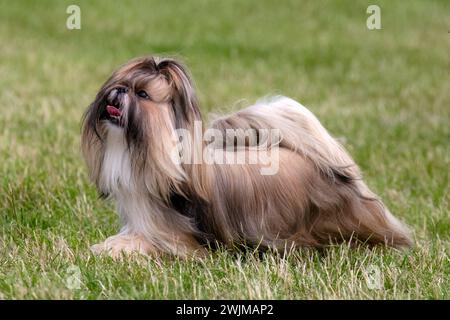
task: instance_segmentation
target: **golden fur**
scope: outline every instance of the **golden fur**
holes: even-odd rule
[[[231,128],[235,130],[232,139],[242,138],[243,144],[234,143],[235,149],[226,149],[220,144],[209,144],[197,136],[195,124],[202,120],[193,85],[185,68],[177,60],[152,57],[144,57],[132,60],[121,67],[107,80],[85,113],[82,131],[82,149],[92,178],[102,196],[114,198],[124,227],[118,234],[93,247],[94,252],[106,251],[113,255],[133,251],[151,254],[168,253],[183,256],[207,253],[206,247],[214,247],[218,244],[230,247],[242,245],[283,250],[288,247],[307,246],[320,247],[343,241],[360,242],[372,245],[381,244],[397,247],[409,246],[411,242],[408,229],[394,217],[362,180],[358,167],[340,144],[330,136],[313,114],[294,100],[283,97],[264,100],[233,114],[216,119],[210,128],[222,134],[228,142]],[[201,158],[203,150],[222,148],[226,157],[243,155],[246,160],[257,155],[263,137],[257,137],[256,141],[244,136],[244,130],[277,129],[280,134],[280,140],[265,139],[264,150],[277,152],[277,173],[269,175],[261,174],[262,163],[206,163],[192,160]],[[111,104],[121,110],[120,125],[111,123],[105,113],[106,106]],[[191,138],[178,141],[175,130],[185,130]],[[148,99],[136,95],[142,90],[149,93]],[[179,156],[190,161],[177,161]]]

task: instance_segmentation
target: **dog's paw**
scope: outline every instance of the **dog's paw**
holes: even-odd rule
[[[114,236],[107,238],[104,242],[91,246],[91,251],[96,254],[105,254],[110,256],[114,258],[120,258],[125,254],[140,253],[138,254],[148,255],[154,251],[152,246],[141,236],[137,235],[123,234],[119,234]]]

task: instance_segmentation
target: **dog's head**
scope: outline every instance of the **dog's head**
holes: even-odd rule
[[[117,128],[122,129],[129,144],[142,144],[149,138],[149,134],[158,134],[160,126],[172,126],[176,128],[185,128],[195,120],[199,119],[200,115],[192,82],[185,68],[178,62],[172,59],[165,59],[154,57],[142,57],[130,61],[116,70],[100,89],[94,101],[89,107],[84,116],[83,129],[86,138],[94,133],[100,141],[105,138],[108,128]]]
[[[173,138],[174,130],[181,129],[192,130],[194,121],[201,119],[196,97],[191,79],[184,66],[174,59],[153,57],[141,57],[130,61],[118,68],[103,85],[97,94],[95,99],[84,114],[82,128],[82,149],[93,179],[97,181],[99,176],[108,136],[112,132],[123,137],[130,152],[131,160],[139,167],[157,162],[167,168],[168,155],[173,147],[170,143]]]

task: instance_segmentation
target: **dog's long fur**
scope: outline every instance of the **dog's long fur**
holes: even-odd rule
[[[230,247],[241,244],[282,250],[288,247],[307,246],[319,247],[343,241],[358,241],[372,245],[379,243],[396,247],[410,246],[411,241],[408,229],[394,217],[362,180],[358,167],[340,144],[333,139],[311,112],[294,100],[284,97],[263,100],[238,112],[215,120],[210,126],[227,136],[227,129],[280,129],[281,140],[269,144],[266,148],[279,147],[279,169],[276,175],[260,175],[260,164],[190,164],[173,162],[172,153],[178,142],[174,137],[175,129],[184,129],[195,137],[194,122],[202,120],[192,81],[185,68],[176,60],[166,58],[144,57],[132,60],[118,69],[105,83],[85,113],[82,130],[82,149],[92,178],[102,196],[115,198],[123,226],[120,233],[93,247],[96,252],[105,251],[115,256],[122,251],[138,251],[149,254],[168,253],[183,256],[206,253],[205,247],[220,244]],[[114,104],[122,110],[121,127],[103,118],[107,104]],[[184,153],[191,157],[199,155],[206,143],[196,144],[191,140],[185,140],[182,145]],[[144,88],[149,93],[150,99],[142,99],[135,94]],[[250,154],[255,151],[250,144],[243,149]],[[127,93],[119,93],[118,88],[126,88]]]

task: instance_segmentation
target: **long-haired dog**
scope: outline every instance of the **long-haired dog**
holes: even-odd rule
[[[207,249],[219,245],[227,247],[245,246],[283,250],[287,248],[303,246],[321,247],[344,241],[352,243],[383,244],[395,247],[410,246],[411,240],[408,229],[394,217],[362,180],[357,166],[341,145],[333,139],[312,113],[300,104],[286,97],[267,99],[230,115],[216,119],[209,128],[216,134],[223,134],[224,140],[202,138],[202,119],[192,81],[184,66],[174,59],[153,57],[142,57],[130,61],[115,71],[102,87],[84,115],[82,129],[82,150],[92,179],[95,183],[101,196],[114,198],[123,226],[119,233],[92,247],[94,252],[106,252],[114,256],[124,252],[136,251],[147,254],[167,253],[181,256],[204,255]],[[276,172],[264,175],[264,163],[247,161],[261,151],[277,152]],[[223,151],[222,156],[238,156],[244,154],[244,162],[201,161],[204,150]],[[261,134],[265,129],[278,132],[278,139],[269,139],[270,134]],[[257,132],[253,139],[245,131]],[[179,130],[185,134],[180,139]]]

